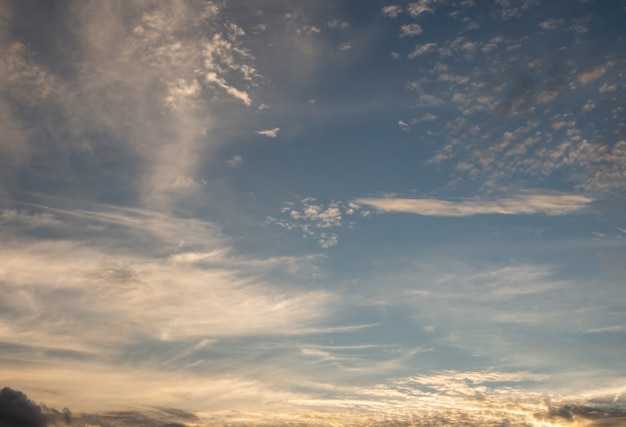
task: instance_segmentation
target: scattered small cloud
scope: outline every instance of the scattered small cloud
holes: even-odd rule
[[[407,37],[414,36],[422,34],[423,30],[421,26],[417,24],[407,24],[400,27],[400,37]]]
[[[272,129],[262,130],[256,132],[257,134],[272,138],[276,138],[278,133],[280,130],[281,129],[277,127]]]
[[[619,88],[617,84],[612,84],[604,83],[598,90],[599,93],[608,93],[617,91]]]
[[[539,23],[538,26],[543,29],[548,30],[556,30],[562,28],[564,21],[563,19],[548,19]]]
[[[583,84],[586,85],[596,80],[604,75],[607,71],[607,67],[603,66],[597,66],[599,67],[594,67],[586,70],[582,72],[578,75],[578,81]]]
[[[436,43],[427,43],[420,45],[416,45],[414,49],[408,56],[409,59],[412,59],[418,56],[420,56],[429,52],[433,50],[437,45]]]
[[[407,6],[407,12],[413,17],[417,17],[422,14],[428,12],[433,14],[435,10],[434,5],[440,1],[438,0],[419,0],[419,1],[411,3]]]
[[[241,166],[242,163],[243,165],[243,159],[241,155],[234,155],[233,157],[225,161],[231,167],[235,168]]]
[[[431,122],[439,119],[438,118],[437,116],[431,113],[427,113],[423,115],[423,116],[415,118],[411,120],[411,123],[427,122]]]
[[[328,28],[335,29],[345,30],[350,28],[350,24],[346,21],[342,19],[336,18],[334,18],[329,20],[327,24]]]
[[[381,13],[386,17],[395,18],[402,12],[402,8],[400,6],[396,5],[390,5],[382,8]]]
[[[318,34],[322,31],[320,29],[313,25],[306,25],[297,31],[300,33],[304,33],[306,35],[311,35]]]
[[[297,229],[303,233],[303,238],[309,238],[316,239],[321,247],[326,248],[334,246],[338,243],[338,236],[335,232],[331,231],[345,225],[349,227],[353,226],[353,221],[345,222],[346,218],[358,214],[362,216],[369,216],[369,211],[363,209],[359,204],[351,202],[345,203],[333,201],[326,205],[317,202],[315,198],[308,197],[302,199],[298,202],[286,202],[281,210],[283,214],[283,218],[268,217],[265,222],[290,230]]]

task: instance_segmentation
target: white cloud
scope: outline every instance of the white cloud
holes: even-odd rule
[[[411,3],[407,6],[407,12],[413,17],[417,17],[422,14],[427,12],[434,13],[434,6],[439,0],[419,0],[419,1]]]
[[[0,328],[2,342],[34,343],[42,348],[108,354],[113,349],[131,342],[138,336],[166,342],[202,337],[222,337],[255,334],[299,334],[317,327],[333,297],[329,292],[286,290],[274,280],[262,279],[274,269],[299,274],[298,262],[304,267],[315,260],[294,258],[260,259],[237,257],[209,224],[138,211],[102,207],[102,211],[54,210],[41,219],[15,212],[0,216],[1,221],[49,230],[66,236],[65,240],[43,240],[29,242],[3,233],[0,251],[0,280],[7,285],[2,290],[3,297],[16,301],[9,312],[3,313],[0,317],[11,316],[11,327]],[[331,208],[315,214],[322,227],[333,224],[336,215]],[[96,235],[108,230],[109,241],[89,238],[89,230]],[[120,242],[133,241],[134,254],[120,249]],[[326,244],[333,245],[333,236],[324,236]],[[80,239],[70,237],[80,232],[86,235]],[[100,246],[91,245],[96,240]]]
[[[202,180],[196,176],[201,153],[209,155],[220,143],[214,137],[209,144],[204,136],[214,125],[208,104],[220,102],[219,98],[209,96],[222,91],[250,106],[251,97],[246,89],[259,76],[251,65],[252,57],[243,45],[244,31],[234,23],[219,23],[219,7],[215,4],[173,1],[154,7],[141,2],[119,5],[111,3],[83,2],[70,5],[61,19],[77,24],[71,32],[62,34],[63,42],[75,47],[69,57],[63,49],[40,55],[36,44],[8,43],[4,50],[8,53],[0,66],[9,66],[11,70],[0,70],[1,80],[9,78],[15,103],[36,111],[43,118],[26,134],[19,120],[5,133],[0,163],[1,177],[14,173],[30,157],[50,159],[50,171],[61,181],[72,178],[76,183],[75,171],[57,167],[66,161],[61,157],[80,153],[89,162],[92,172],[112,180],[124,181],[122,189],[134,194],[138,205],[169,209],[172,203],[200,188]],[[117,170],[104,172],[99,157],[104,154],[138,163],[131,167],[125,163]],[[53,72],[37,62],[51,56],[56,55],[60,69],[73,69],[70,73]],[[45,145],[38,136],[38,123],[53,123]],[[10,109],[0,101],[0,117],[13,121]],[[4,150],[8,137],[19,142],[20,149]],[[104,183],[101,188],[119,186],[117,181]],[[10,159],[11,168],[4,167],[4,159]],[[209,94],[206,100],[199,101],[202,94]],[[3,178],[3,185],[12,181]],[[19,58],[30,58],[26,63]]]
[[[540,102],[545,104],[553,102],[556,98],[557,99],[561,92],[557,91],[546,91],[539,94],[538,97],[539,102]]]
[[[437,45],[436,43],[426,43],[422,45],[416,45],[414,49],[407,57],[411,59],[416,57],[427,53],[433,50]]]
[[[248,106],[252,104],[249,94],[244,91],[238,89],[228,84],[225,79],[218,77],[217,73],[213,72],[210,72],[205,75],[205,79],[207,83],[215,83],[220,87],[226,90],[227,93],[238,99]]]
[[[338,241],[338,236],[334,233],[330,233],[322,232],[320,235],[318,242],[322,248],[329,248],[334,246],[337,245]]]
[[[231,167],[239,167],[242,163],[243,165],[243,159],[241,155],[235,155],[230,159],[226,160],[226,163]]]
[[[597,105],[595,103],[593,100],[590,99],[583,105],[582,110],[585,112],[591,111],[591,110],[595,109]]]
[[[605,83],[598,89],[599,93],[608,93],[617,91],[619,88],[617,84],[611,84]]]
[[[504,38],[501,36],[496,36],[492,38],[487,42],[482,45],[481,50],[484,54],[487,54],[497,48],[497,46],[504,42]]]
[[[433,95],[427,94],[423,94],[418,97],[417,101],[417,105],[421,107],[432,107],[437,106],[442,104],[443,102],[442,100]]]
[[[400,37],[404,37],[415,36],[421,34],[422,34],[423,30],[421,26],[417,24],[407,24],[400,27]]]
[[[328,20],[327,26],[332,29],[338,29],[345,30],[350,28],[350,24],[344,20],[336,18],[335,18]]]
[[[280,130],[281,129],[277,127],[272,129],[262,130],[256,132],[257,134],[272,138],[276,138],[278,133]]]
[[[532,214],[561,215],[580,213],[586,211],[593,199],[584,196],[553,192],[554,193],[540,193],[524,192],[512,197],[491,200],[483,199],[454,202],[436,199],[414,199],[390,197],[386,198],[364,198],[356,199],[355,203],[373,207],[382,212],[401,212],[429,216],[460,217],[481,214],[500,214],[509,215]]]
[[[307,35],[311,35],[318,34],[322,31],[320,29],[313,25],[306,25],[297,31],[300,33],[303,33]]]
[[[423,115],[423,116],[412,119],[411,122],[412,124],[423,122],[429,122],[433,121],[438,120],[437,116],[431,113],[427,113]]]
[[[599,66],[589,69],[588,69],[578,75],[579,82],[585,85],[590,83],[594,81],[603,76],[607,72],[607,68],[603,66]]]
[[[394,18],[398,16],[402,11],[401,7],[397,5],[391,5],[383,7],[381,11],[384,16]]]
[[[547,30],[556,30],[562,27],[564,23],[564,19],[548,19],[543,21],[538,24],[540,28]]]
[[[369,215],[369,211],[363,210],[361,206],[352,202],[344,203],[333,201],[326,205],[316,202],[316,199],[308,197],[300,200],[299,203],[289,202],[285,203],[281,210],[284,215],[283,218],[267,217],[267,223],[279,226],[288,230],[299,230],[303,233],[303,238],[315,238],[320,246],[326,248],[334,246],[338,243],[338,235],[331,230],[345,225],[346,217],[358,214],[365,216]],[[348,222],[348,226],[352,226],[352,222]]]

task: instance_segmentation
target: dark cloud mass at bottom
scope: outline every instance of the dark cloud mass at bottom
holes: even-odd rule
[[[8,387],[4,387],[0,392],[0,427],[46,427],[47,423],[40,407],[27,398],[26,394]]]

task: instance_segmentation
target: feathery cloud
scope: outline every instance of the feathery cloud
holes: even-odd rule
[[[366,198],[354,199],[355,203],[373,207],[382,212],[401,212],[429,216],[460,217],[482,214],[525,215],[531,214],[564,215],[584,212],[589,206],[593,199],[585,196],[560,193],[540,193],[524,192],[512,197],[490,200],[471,200],[455,202],[435,199],[414,199],[390,197],[386,198]]]

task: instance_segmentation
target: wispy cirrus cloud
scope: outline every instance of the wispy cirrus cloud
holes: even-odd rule
[[[208,155],[219,143],[206,144],[204,136],[214,128],[212,114],[200,97],[202,93],[214,93],[213,102],[225,102],[230,96],[248,106],[252,102],[249,90],[259,76],[252,64],[254,59],[244,45],[245,31],[232,22],[221,19],[222,8],[211,2],[206,4],[178,0],[170,2],[159,2],[156,8],[143,3],[123,4],[71,3],[61,14],[63,23],[74,30],[63,34],[63,43],[74,46],[72,54],[40,43],[26,44],[3,33],[0,42],[7,55],[0,65],[1,79],[0,120],[13,123],[0,147],[9,163],[3,170],[2,186],[10,193],[11,176],[28,160],[31,169],[48,169],[52,186],[81,172],[110,187],[125,188],[129,196],[139,205],[169,209],[172,199],[178,199],[201,188],[203,184],[197,169],[201,151]],[[83,171],[62,166],[70,155],[78,156],[91,167]],[[39,51],[55,50],[58,68],[50,67]],[[42,118],[25,126],[20,111]],[[50,123],[45,144],[40,136],[43,129],[34,123]],[[91,180],[73,179],[77,188]],[[90,192],[96,199],[102,193],[91,188]],[[13,8],[15,14],[25,12],[24,8]],[[73,71],[61,73],[59,68]],[[108,173],[114,167],[117,173]]]
[[[483,214],[518,215],[540,214],[551,215],[563,215],[581,213],[587,210],[593,199],[580,195],[567,194],[555,192],[551,193],[542,193],[524,192],[511,197],[495,199],[488,199],[453,201],[449,201],[437,199],[417,199],[392,197],[378,198],[364,198],[354,199],[355,203],[375,208],[380,212],[400,212],[428,216],[459,217]]]
[[[315,270],[315,258],[282,257],[253,259],[235,255],[227,242],[211,224],[201,221],[181,219],[144,210],[99,206],[99,210],[73,209],[49,209],[37,214],[16,210],[5,210],[0,217],[3,243],[0,258],[1,299],[11,304],[2,304],[2,319],[13,326],[0,328],[0,339],[5,343],[28,345],[54,352],[73,352],[98,359],[115,354],[135,339],[142,337],[165,343],[183,340],[269,334],[307,334],[319,329],[325,310],[314,301],[326,306],[336,297],[325,291],[300,292],[286,289],[270,278],[278,270],[283,275],[308,275]],[[64,238],[34,239],[29,237],[48,233]]]

